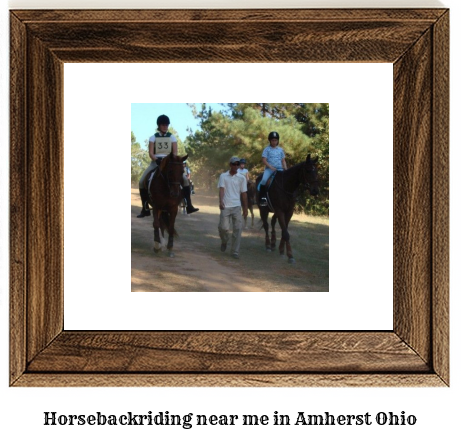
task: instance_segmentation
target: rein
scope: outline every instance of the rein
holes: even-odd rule
[[[183,163],[182,162],[178,162],[168,161],[167,166],[166,164],[163,168],[159,168],[159,172],[160,174],[166,182],[169,189],[172,185],[181,185],[181,182],[171,181],[169,177],[168,176],[169,170],[169,166],[172,165],[181,165],[182,167]],[[165,170],[166,168],[167,175],[165,175],[163,170]]]
[[[287,196],[295,197],[297,187],[297,185],[293,191],[294,192],[287,191],[284,187],[285,177],[287,169],[282,174],[282,184],[275,178],[274,177],[274,181],[284,194],[289,195]],[[316,171],[314,169],[310,170],[306,170],[304,166],[301,169],[302,173],[302,179],[304,179],[305,180],[299,180],[298,186],[301,182],[306,189],[310,189],[310,183],[306,181],[307,177],[308,174],[312,174]],[[301,179],[301,178],[300,176],[299,179]],[[303,165],[305,164],[300,164]]]
[[[168,177],[167,180],[168,185],[179,185],[182,184],[178,181],[179,182],[171,181]],[[181,162],[175,162],[170,161],[168,162],[168,166],[171,165],[181,165],[182,167],[183,163]]]

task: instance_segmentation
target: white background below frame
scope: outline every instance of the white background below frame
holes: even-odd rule
[[[392,330],[393,251],[392,176],[393,172],[392,133],[393,107],[393,64],[65,64],[65,215],[64,228],[65,330]],[[132,103],[153,102],[177,103],[192,102],[217,102],[294,101],[330,103],[330,276],[328,293],[281,293],[277,292],[257,293],[131,293],[130,179],[128,137]],[[155,86],[161,67],[161,83],[167,78],[167,86]],[[110,174],[112,189],[107,189],[106,179]],[[234,277],[229,277],[230,289]],[[150,230],[146,237],[153,238]]]

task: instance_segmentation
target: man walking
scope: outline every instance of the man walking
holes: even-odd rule
[[[218,227],[221,240],[221,251],[225,253],[229,237],[230,219],[233,225],[231,251],[232,257],[239,259],[239,254],[241,237],[243,220],[242,219],[242,206],[243,208],[243,217],[246,218],[248,213],[247,188],[247,184],[245,176],[236,172],[241,164],[239,158],[234,156],[229,161],[230,170],[220,175],[218,184],[219,192],[220,221]]]

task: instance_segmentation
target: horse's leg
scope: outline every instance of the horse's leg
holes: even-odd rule
[[[278,212],[278,214],[273,217],[277,216],[282,232],[280,241],[279,246],[279,253],[280,255],[284,255],[285,249],[286,239],[286,235],[284,232],[284,217],[283,212]],[[275,221],[274,223],[274,228],[275,226]]]
[[[277,215],[282,234],[281,239],[279,246],[279,251],[280,255],[284,255],[285,249],[285,244],[287,247],[287,254],[289,257],[289,261],[291,262],[292,255],[288,255],[288,250],[290,238],[290,236],[288,232],[287,227],[286,215],[281,211],[277,214]],[[291,248],[290,251],[291,253]]]
[[[254,226],[254,213],[253,206],[252,204],[250,208],[251,218],[251,228],[255,227]]]
[[[277,220],[277,216],[275,213],[272,217],[271,222],[271,229],[272,227],[271,236],[271,251],[273,251],[275,250],[276,242],[276,232],[275,227]]]
[[[288,225],[293,215],[292,211],[284,213],[280,213],[279,223],[282,230],[282,239],[280,242],[279,250],[281,255],[283,255],[285,250],[285,244],[287,248],[287,255],[289,263],[295,263],[295,260],[293,256],[293,252],[291,251],[290,236],[288,232]]]
[[[284,238],[283,237],[280,239],[279,248],[279,253],[280,255],[284,255],[285,250],[285,246],[286,244],[288,249],[288,246],[289,242],[286,242]]]
[[[286,240],[287,249],[288,262],[293,263],[295,262],[295,260],[293,256],[290,242],[290,238],[288,232],[288,226],[290,221],[293,214],[293,211],[290,211],[286,213],[285,218],[285,223],[287,231],[288,237],[287,242]]]
[[[160,231],[160,238],[162,247],[166,245],[165,240],[166,242],[165,231],[166,230],[168,230],[169,224],[169,216],[167,211],[163,210],[162,211],[159,215]]]
[[[173,207],[169,212],[169,219],[168,234],[169,234],[168,238],[168,242],[167,246],[168,252],[169,257],[174,257],[174,254],[172,250],[173,248],[174,236],[175,230],[174,232],[174,227],[176,216],[178,211],[178,207]]]
[[[160,226],[159,213],[160,213],[154,206],[153,211],[153,218],[154,238],[154,252],[157,253],[161,250],[160,233]]]
[[[268,212],[266,208],[260,208],[260,216],[263,223],[263,227],[265,231],[265,239],[266,251],[271,251],[271,246],[269,236],[269,235]]]

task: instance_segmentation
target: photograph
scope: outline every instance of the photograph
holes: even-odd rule
[[[329,292],[329,103],[131,103],[131,291],[137,292]]]
[[[177,434],[191,428],[197,434],[288,435],[301,433],[343,435],[419,434],[426,432],[455,433],[460,396],[459,307],[459,274],[454,266],[459,259],[459,174],[455,164],[459,158],[458,129],[460,5],[452,0],[359,1],[355,0],[215,2],[173,0],[167,5],[155,0],[93,0],[90,6],[69,0],[40,0],[31,7],[28,1],[10,0],[2,6],[2,60],[1,253],[2,372],[5,377],[0,396],[6,399],[0,430],[6,434]],[[285,202],[293,208],[287,229],[282,228],[286,215],[272,213]],[[131,122],[131,175],[128,189],[127,121]],[[309,101],[314,103],[248,103],[266,98],[275,101]],[[297,188],[284,182],[299,169]],[[184,101],[221,101],[245,103],[188,103]],[[271,218],[277,216],[273,244]]]

